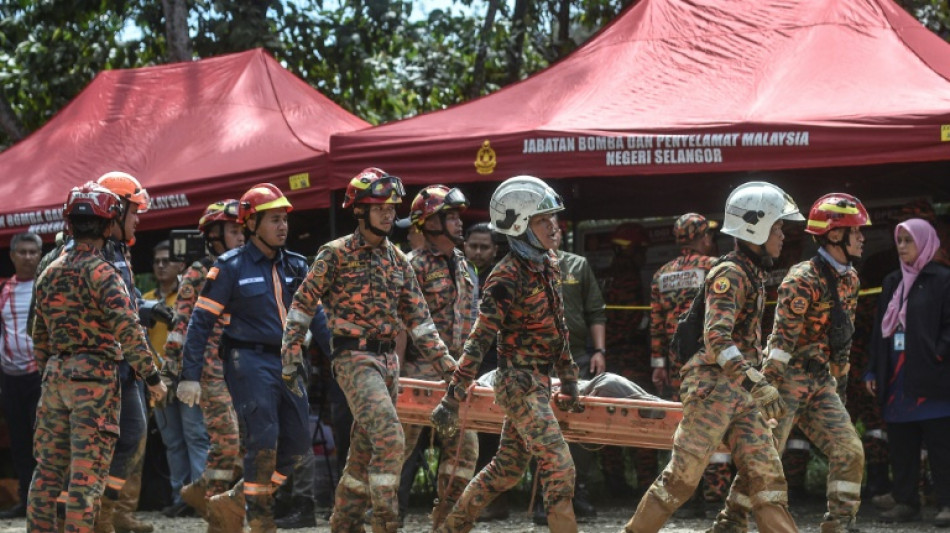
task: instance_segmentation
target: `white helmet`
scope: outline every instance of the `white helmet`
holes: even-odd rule
[[[564,210],[563,200],[554,190],[541,180],[532,176],[523,175],[510,178],[499,185],[493,194],[490,202],[489,211],[492,229],[504,235],[515,237],[522,235],[527,230],[530,217],[541,214],[555,213]]]
[[[803,221],[804,217],[800,214],[799,209],[791,197],[778,187],[767,182],[748,182],[733,190],[726,202],[723,226],[721,232],[756,245],[762,245],[767,241],[773,224],[779,220]]]

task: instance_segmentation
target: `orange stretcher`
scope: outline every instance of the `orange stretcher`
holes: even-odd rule
[[[572,442],[626,446],[659,449],[671,449],[674,431],[682,418],[682,404],[675,402],[580,396],[584,411],[579,413],[565,412],[552,405],[566,440]],[[400,378],[397,403],[397,413],[403,423],[418,425],[430,425],[429,415],[442,399],[445,389],[445,383],[405,378]],[[494,403],[494,393],[492,389],[476,385],[460,407],[460,420],[464,428],[484,432],[500,433],[504,416],[503,409]]]

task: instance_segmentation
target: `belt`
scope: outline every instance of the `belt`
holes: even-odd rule
[[[396,345],[395,340],[389,339],[365,339],[356,337],[340,336],[333,336],[331,340],[331,349],[334,355],[341,351],[365,351],[380,354],[390,353],[395,350]]]
[[[250,342],[227,338],[225,341],[226,346],[230,349],[239,349],[250,350],[263,353],[277,354],[279,355],[281,351],[281,346],[261,343]]]
[[[512,369],[519,370],[529,370],[545,376],[550,376],[553,368],[553,363],[538,364],[536,363],[514,363],[506,358],[499,358],[498,364],[499,369],[506,370]]]
[[[808,358],[800,362],[796,362],[795,366],[810,374],[820,374],[828,371],[828,364],[812,358]]]

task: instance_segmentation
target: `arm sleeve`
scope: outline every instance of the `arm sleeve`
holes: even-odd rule
[[[740,271],[740,267],[725,263],[723,267],[717,268],[710,283],[704,287],[706,302],[704,340],[708,358],[720,366],[732,377],[737,377],[743,370],[744,357],[733,339],[736,315],[739,311],[738,302],[744,302],[746,289],[742,287],[742,283],[748,283],[745,279],[745,274]]]
[[[204,361],[204,352],[213,329],[220,316],[224,314],[231,297],[231,292],[235,282],[232,270],[219,261],[210,269],[200,296],[197,300],[189,321],[182,354],[182,379],[186,381],[199,381],[202,372]]]
[[[319,249],[316,257],[307,275],[294,295],[284,328],[281,350],[282,366],[291,366],[304,362],[303,345],[306,334],[318,312],[320,316],[316,321],[322,321],[322,331],[314,330],[314,337],[320,344],[321,349],[326,349],[326,357],[332,357],[330,350],[330,333],[326,315],[320,301],[331,281],[335,278],[338,266],[337,255],[331,247],[324,246]]]
[[[455,361],[450,355],[446,346],[439,335],[413,270],[408,261],[402,261],[395,266],[403,269],[403,278],[405,282],[397,306],[399,317],[406,326],[410,337],[423,358],[432,364],[438,373],[443,376],[455,370],[456,366]]]
[[[516,287],[513,279],[496,269],[485,284],[479,308],[479,315],[464,345],[463,352],[456,373],[457,379],[474,380],[477,375],[484,354],[489,350],[496,338],[498,332],[511,307]]]
[[[183,277],[177,294],[173,324],[165,343],[165,357],[167,368],[176,374],[181,372],[183,344],[187,333],[188,324],[197,300],[203,278],[194,267],[188,269]]]
[[[114,328],[116,339],[122,348],[122,353],[126,361],[138,375],[143,377],[153,373],[155,368],[145,332],[139,321],[137,313],[133,308],[124,282],[116,270],[110,265],[102,263],[91,273],[91,286],[99,298],[99,304]]]
[[[42,314],[33,313],[32,331],[31,333],[33,345],[34,356],[37,362],[39,370],[42,373],[51,355],[49,351],[49,333],[45,318]],[[37,288],[38,282],[33,287],[33,302],[30,309],[33,310],[37,295]]]
[[[820,289],[819,280],[810,276],[800,275],[795,277],[787,276],[778,289],[773,330],[768,339],[768,354],[764,364],[764,373],[771,378],[784,375],[786,369],[795,351],[799,338],[803,331],[805,326],[807,307],[816,303],[820,300]],[[807,306],[798,310],[795,306],[800,306],[803,298]]]
[[[602,293],[589,263],[585,260],[583,263],[582,274],[585,286],[584,290],[585,296],[584,311],[587,324],[602,324],[606,323],[605,303]]]
[[[322,305],[318,304],[309,328],[314,340],[317,344],[324,355],[328,358],[332,356],[330,347],[331,335],[328,325],[328,320]]]
[[[669,350],[670,345],[666,335],[666,313],[663,312],[658,280],[655,275],[651,283],[651,309],[650,332],[651,358],[651,366],[654,368],[661,367],[666,367],[666,360]]]

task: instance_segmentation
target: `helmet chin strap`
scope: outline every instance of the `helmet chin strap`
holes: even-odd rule
[[[445,213],[440,211],[438,214],[441,226],[439,230],[433,230],[427,229],[423,226],[421,229],[424,234],[434,238],[444,234],[456,247],[464,245],[464,238],[458,237],[449,233],[446,228],[446,220]]]
[[[847,262],[852,264],[858,262],[861,258],[851,255],[848,251],[848,244],[850,241],[852,231],[852,227],[845,227],[845,232],[841,240],[836,243],[825,237],[824,242],[829,245],[838,247],[842,252],[845,257]]]
[[[389,231],[385,231],[376,227],[372,225],[369,215],[369,209],[364,206],[362,215],[358,215],[354,213],[355,217],[359,220],[363,220],[366,228],[372,233],[377,236],[382,237],[389,237],[392,233],[392,227]]]
[[[255,217],[255,229],[249,232],[251,236],[255,236],[259,241],[271,250],[276,253],[280,251],[284,247],[280,246],[276,247],[267,242],[263,237],[257,234],[257,230],[260,224],[263,214],[258,212]]]
[[[774,260],[767,252],[764,245],[760,245],[761,252],[757,252],[751,248],[747,242],[740,239],[737,239],[736,241],[741,252],[748,257],[759,266],[763,268],[771,268],[774,264]]]

